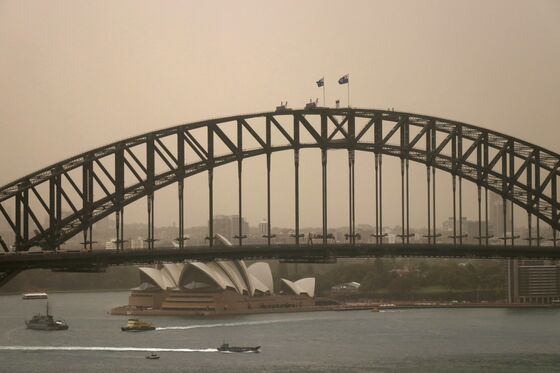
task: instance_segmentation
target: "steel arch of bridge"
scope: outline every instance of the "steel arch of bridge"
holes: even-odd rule
[[[295,199],[295,244],[300,243],[299,214],[299,153],[302,148],[318,148],[322,152],[323,244],[327,239],[327,155],[329,149],[344,149],[348,150],[349,182],[349,242],[355,244],[354,155],[357,150],[374,153],[376,242],[383,242],[382,156],[387,155],[401,158],[401,191],[402,243],[410,242],[408,161],[426,164],[428,243],[435,243],[438,236],[436,229],[435,169],[452,174],[454,234],[452,242],[461,244],[463,240],[462,224],[457,224],[457,215],[462,216],[462,179],[477,184],[479,226],[478,243],[488,245],[488,191],[496,193],[527,211],[529,231],[528,243],[541,244],[540,221],[552,227],[554,245],[559,226],[557,189],[560,161],[558,154],[513,137],[472,125],[425,115],[380,110],[315,108],[260,113],[207,120],[160,130],[123,140],[81,154],[35,172],[0,188],[0,213],[15,236],[13,249],[0,235],[0,244],[4,251],[25,251],[34,245],[53,250],[72,237],[82,232],[84,248],[92,245],[92,224],[111,214],[116,214],[117,247],[123,249],[123,207],[143,197],[148,199],[148,247],[154,247],[154,192],[173,183],[178,185],[179,213],[178,239],[182,248],[184,241],[184,211],[183,194],[185,179],[200,172],[208,172],[209,198],[209,237],[213,237],[213,168],[232,162],[238,163],[239,213],[242,217],[242,161],[246,158],[263,155],[267,161],[267,220],[270,233],[270,177],[272,152],[288,150],[294,151]],[[510,237],[498,237],[513,244],[515,237],[512,232]],[[240,223],[238,239],[241,246],[243,237]],[[38,218],[47,215],[49,221],[41,223]],[[70,214],[63,216],[63,207],[70,209]],[[531,233],[535,218],[536,236]],[[482,226],[484,213],[486,225]]]

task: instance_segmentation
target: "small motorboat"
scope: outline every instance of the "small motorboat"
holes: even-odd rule
[[[224,343],[219,347],[217,349],[218,351],[223,352],[249,352],[258,353],[261,346],[251,347],[230,346],[228,343]]]
[[[152,353],[148,355],[144,358],[152,360],[156,360],[160,358],[160,356],[155,353]]]

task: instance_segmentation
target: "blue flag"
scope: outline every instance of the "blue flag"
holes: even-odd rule
[[[324,85],[324,77],[320,79],[321,80],[316,81],[317,86],[319,87],[323,87]]]
[[[345,75],[341,77],[338,81],[339,84],[348,84],[349,82],[349,74],[345,74]]]

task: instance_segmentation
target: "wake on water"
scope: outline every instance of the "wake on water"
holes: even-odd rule
[[[93,347],[85,346],[0,346],[0,351],[101,351],[124,352],[129,352],[133,351],[142,352],[219,352],[216,348],[199,349],[179,348],[161,348],[139,347],[101,347],[91,346]]]
[[[260,325],[280,323],[294,322],[303,321],[308,321],[311,319],[305,318],[299,319],[283,319],[273,320],[257,321],[237,322],[225,323],[207,324],[203,324],[184,326],[157,327],[155,331],[174,330],[185,330],[203,328],[228,327],[248,326],[255,325]]]
[[[0,346],[0,351],[101,351],[124,352],[197,352],[220,352],[215,348],[198,349],[180,348],[161,348],[139,347],[121,347],[99,346],[12,346]],[[304,321],[311,320],[308,318],[301,318],[299,319],[284,319],[272,320],[254,321],[208,324],[203,324],[184,326],[159,327],[155,329],[158,331],[171,330],[185,330],[201,328],[232,327],[258,325]]]

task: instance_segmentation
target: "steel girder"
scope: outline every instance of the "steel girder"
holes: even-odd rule
[[[237,161],[241,170],[242,159],[263,155],[267,157],[269,174],[271,153],[293,149],[297,169],[300,148],[321,148],[325,164],[327,149],[348,149],[352,171],[354,151],[362,151],[393,156],[420,163],[470,181],[497,194],[526,210],[528,214],[550,225],[555,233],[559,226],[557,189],[560,161],[558,154],[516,138],[480,127],[440,118],[409,113],[366,109],[316,109],[260,113],[228,117],[181,125],[122,140],[70,158],[21,178],[0,188],[0,216],[15,236],[14,250],[27,250],[34,245],[52,250],[81,232],[84,236],[84,246],[92,245],[91,225],[109,215],[117,212],[117,232],[123,223],[123,210],[125,206],[143,197],[148,197],[148,210],[153,213],[153,192],[174,183],[179,183],[181,200],[183,179],[202,172],[208,172],[210,186],[214,167]],[[0,246],[5,252],[13,249],[0,235]],[[323,202],[323,223],[326,227],[326,206]],[[299,226],[296,226],[296,244],[299,239]],[[350,217],[350,237],[354,233]],[[123,241],[122,230],[116,244]],[[212,201],[210,197],[209,205],[212,216]],[[152,230],[149,240],[155,241]],[[42,224],[38,219],[47,216]],[[296,200],[296,222],[298,217]]]

